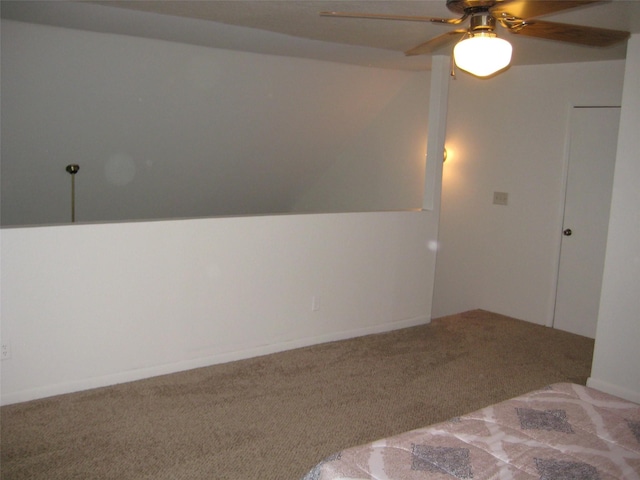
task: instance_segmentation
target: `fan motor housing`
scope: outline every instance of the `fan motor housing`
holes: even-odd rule
[[[447,0],[446,5],[449,10],[457,14],[461,15],[466,13],[469,14],[477,12],[488,11],[488,9],[497,4],[497,0]]]

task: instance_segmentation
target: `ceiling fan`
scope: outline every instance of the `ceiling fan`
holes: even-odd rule
[[[606,47],[626,40],[631,36],[629,32],[602,28],[558,23],[535,19],[536,17],[574,8],[603,2],[599,0],[446,0],[446,5],[449,10],[461,16],[457,18],[445,18],[353,12],[319,12],[323,16],[424,22],[447,25],[460,26],[469,18],[469,26],[465,28],[457,28],[435,37],[405,52],[406,55],[431,54],[436,49],[456,39],[460,39],[454,49],[454,59],[458,67],[477,76],[489,76],[505,68],[511,61],[511,45],[505,40],[498,38],[495,32],[497,24],[504,27],[509,33],[597,47]]]

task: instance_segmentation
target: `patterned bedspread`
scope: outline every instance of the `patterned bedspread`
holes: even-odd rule
[[[324,460],[310,471],[302,480],[331,480],[374,479],[378,480],[449,479],[510,479],[575,480],[640,479],[640,405],[579,385],[560,383],[445,422],[342,451]]]

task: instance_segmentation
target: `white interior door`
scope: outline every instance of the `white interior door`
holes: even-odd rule
[[[564,215],[553,327],[592,338],[595,337],[609,218],[620,109],[615,107],[573,108],[571,122],[569,156]]]

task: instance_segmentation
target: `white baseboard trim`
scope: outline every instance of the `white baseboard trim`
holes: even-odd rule
[[[587,381],[587,386],[610,394],[636,403],[640,403],[640,392],[631,390],[627,388],[612,384],[590,376]]]
[[[167,364],[121,372],[103,376],[78,380],[15,392],[0,395],[0,405],[7,405],[54,396],[135,381],[153,377],[245,359],[324,343],[391,331],[430,323],[431,316],[421,316],[388,323],[363,327],[350,330],[331,333],[242,349],[221,354],[208,355],[183,361]]]

